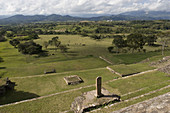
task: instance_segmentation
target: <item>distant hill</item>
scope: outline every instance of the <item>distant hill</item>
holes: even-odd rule
[[[2,19],[10,17],[11,16],[4,15],[0,15],[0,19]]]
[[[148,18],[146,17],[151,17],[155,19],[166,19],[170,20],[170,12],[162,11],[145,11],[141,10],[139,11],[134,11],[122,13],[120,14],[125,15],[139,17],[143,17]]]
[[[114,21],[123,20],[155,20],[166,19],[170,20],[170,12],[160,11],[131,11],[133,12],[129,12],[118,14],[120,15],[115,15],[103,16],[83,18],[84,17],[75,17],[67,15],[64,16],[55,14],[49,15],[48,16],[42,15],[35,15],[31,16],[19,15],[15,15],[4,19],[1,18],[0,20],[0,24],[7,24],[24,23],[41,22],[48,22],[55,21],[53,22],[62,21],[81,21],[85,20],[92,21],[112,20]]]

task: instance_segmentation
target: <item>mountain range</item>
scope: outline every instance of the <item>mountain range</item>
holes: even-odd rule
[[[9,16],[0,16],[0,24],[11,24],[24,23],[41,22],[45,22],[68,21],[83,21],[85,20],[90,21],[94,21],[111,20],[115,21],[122,20],[162,20],[162,19],[166,20],[170,20],[170,12],[162,11],[134,11],[130,12],[127,12],[116,15],[101,16],[95,17],[77,17],[66,15],[64,16],[55,14],[49,15],[31,15],[33,16],[25,15],[16,15],[8,17]]]

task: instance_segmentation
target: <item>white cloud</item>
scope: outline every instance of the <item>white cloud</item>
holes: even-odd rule
[[[116,14],[128,11],[141,10],[163,10],[170,11],[170,6],[169,8],[170,0],[35,0],[7,0],[9,1],[4,0],[0,0],[0,15],[6,15],[23,14],[27,15],[40,14],[60,14],[64,15],[69,14],[79,15],[80,14]]]

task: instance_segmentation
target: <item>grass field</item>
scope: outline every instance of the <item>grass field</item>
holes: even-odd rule
[[[118,65],[108,66],[117,72],[123,75],[127,75],[141,72],[154,69],[156,68],[150,66],[149,67],[147,63],[139,63],[135,64],[126,65],[122,64]]]
[[[110,92],[121,95],[126,94],[130,92],[135,91],[142,88],[146,88],[146,89],[127,95],[121,98],[124,100],[140,95],[144,94],[149,92],[163,87],[168,85],[169,84],[168,80],[170,80],[168,77],[166,77],[164,73],[158,72],[153,72],[151,73],[150,73],[138,76],[128,78],[124,79],[117,80],[113,82],[109,83],[104,83],[103,87],[107,89],[109,89]],[[70,110],[70,106],[74,99],[74,98],[87,91],[94,90],[94,87],[89,87],[91,88],[87,88],[76,91],[71,92],[50,97],[34,101],[6,107],[0,108],[0,112],[11,112],[13,111],[14,113],[21,112],[50,112],[58,112],[68,110]],[[125,107],[134,103],[151,98],[154,95],[162,94],[167,92],[170,91],[169,89],[165,89],[165,90],[157,92],[158,93],[150,94],[151,96],[149,96],[143,97],[139,99],[125,103],[120,103],[120,106],[117,108],[116,109],[120,108]],[[39,83],[37,76],[36,78],[32,78],[31,81],[33,81],[35,83],[33,79],[34,79]],[[111,108],[109,108],[110,111],[115,109],[115,107]],[[19,87],[22,88],[21,86],[17,86],[19,90]],[[54,76],[49,76],[52,77],[56,77]],[[31,88],[28,90],[32,90]],[[106,80],[107,82],[106,78],[104,81]],[[105,109],[102,110],[105,111]],[[105,78],[107,77],[102,77]]]
[[[3,58],[4,62],[0,63],[0,77],[4,77],[25,76],[43,74],[44,71],[49,69],[56,69],[57,72],[71,71],[76,70],[88,69],[95,68],[104,67],[108,65],[107,63],[97,58],[100,56],[104,57],[110,61],[114,64],[129,64],[138,62],[143,60],[149,57],[156,56],[160,54],[160,52],[135,53],[133,54],[117,54],[109,53],[107,49],[108,46],[111,46],[112,40],[113,39],[104,39],[100,41],[93,40],[88,37],[82,37],[78,35],[58,35],[60,40],[64,44],[70,44],[69,48],[68,53],[61,53],[59,50],[57,51],[52,50],[53,47],[51,46],[48,47],[49,52],[54,54],[47,57],[36,57],[34,54],[33,56],[29,55],[24,55],[18,52],[16,48],[14,48],[7,42],[1,42],[0,49],[2,59]],[[41,38],[34,41],[42,45],[43,41],[47,41],[57,35],[40,35]],[[166,54],[170,54],[170,52],[166,52]],[[82,44],[86,44],[83,47]]]
[[[51,94],[58,92],[65,91],[71,89],[85,86],[95,84],[95,81],[96,77],[100,76],[103,77],[103,82],[114,79],[118,77],[118,75],[114,75],[109,71],[106,69],[100,69],[96,70],[92,70],[80,72],[72,72],[64,74],[48,75],[40,77],[26,78],[11,78],[12,81],[17,83],[16,90],[15,92],[11,92],[7,95],[2,97],[0,97],[0,104],[9,103],[25,99],[32,98],[39,96],[41,96]],[[78,85],[72,85],[68,86],[65,82],[63,78],[71,75],[77,75],[83,79],[84,83],[82,83]]]
[[[158,72],[154,72],[132,77],[126,78],[127,79],[121,78],[112,82],[106,83],[110,80],[119,78],[119,76],[112,73],[105,68],[108,66],[114,70],[124,75],[136,73],[153,69],[155,68],[148,66],[149,63],[153,61],[161,59],[163,57],[160,51],[154,52],[156,50],[161,48],[159,47],[149,47],[147,53],[135,53],[131,54],[131,52],[118,54],[114,53],[109,53],[107,49],[109,46],[113,46],[112,43],[112,39],[107,38],[100,41],[94,40],[88,37],[82,37],[78,35],[58,35],[60,41],[64,44],[68,45],[69,49],[67,53],[61,53],[60,50],[55,51],[53,46],[49,46],[47,50],[48,50],[51,55],[44,57],[39,57],[35,55],[24,55],[20,53],[7,42],[1,42],[0,49],[0,56],[5,61],[0,63],[0,77],[4,78],[9,77],[12,82],[16,82],[17,86],[15,87],[15,91],[8,92],[5,96],[0,96],[0,104],[5,104],[47,95],[82,87],[90,85],[95,85],[95,81],[96,77],[101,76],[103,81],[103,87],[113,93],[121,95],[121,96],[130,92],[136,91],[136,92],[122,97],[123,101],[149,92],[163,87],[169,85],[170,78],[167,77],[165,73]],[[94,86],[91,87],[58,95],[34,101],[11,106],[5,107],[0,108],[0,113],[11,112],[11,113],[28,112],[56,112],[68,110],[70,109],[70,106],[74,98],[78,96],[84,92],[94,90]],[[83,79],[84,83],[78,85],[74,85],[68,86],[64,81],[63,77],[72,75],[77,75]],[[44,41],[48,41],[49,40],[56,35],[40,35],[40,39],[34,40],[37,44],[38,43],[42,45]],[[121,104],[119,108],[150,98],[152,98],[149,95],[147,98],[143,98],[140,100],[136,100],[132,102],[126,103]],[[57,73],[49,75],[45,75],[43,71],[53,70],[51,69],[55,69]],[[106,62],[100,59],[99,60],[99,56],[101,56],[112,62],[114,65],[111,66]],[[137,63],[145,59],[150,57],[150,62],[147,63]],[[159,94],[162,94],[170,90],[169,89],[162,91],[161,90]],[[164,55],[170,55],[170,51],[166,51]],[[144,88],[143,90],[137,91],[137,90]],[[109,110],[114,110],[114,107]],[[158,94],[153,94],[155,96]],[[102,112],[106,110],[100,111]]]
[[[150,86],[156,84],[160,84],[158,83],[164,82],[170,80],[170,78],[164,75],[166,75],[166,74],[161,72],[155,71],[157,72],[153,72],[138,76],[131,77],[126,79],[122,79],[106,84],[105,87],[108,87],[106,88],[113,92],[117,92],[115,93],[122,95],[127,93],[130,92],[137,90],[141,88]]]

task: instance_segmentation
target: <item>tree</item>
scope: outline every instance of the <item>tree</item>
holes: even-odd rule
[[[144,44],[145,46],[146,41],[145,40],[145,36],[141,34],[137,33],[133,33],[135,34],[131,34],[127,36],[127,45],[131,50],[132,48],[132,52],[133,54],[134,50],[141,49],[143,49]]]
[[[32,33],[28,35],[28,39],[39,39],[39,37],[36,33]]]
[[[104,36],[100,35],[92,34],[94,35],[89,36],[92,38],[96,40],[100,40],[104,38]]]
[[[117,51],[118,53],[120,48],[121,50],[124,46],[125,48],[127,44],[126,40],[123,39],[123,36],[119,35],[117,35],[114,39],[112,43],[116,45],[115,46],[118,48]]]
[[[108,50],[111,54],[113,52],[111,51],[115,48],[111,46],[109,48],[108,46]]]
[[[69,48],[68,49],[66,45],[60,45],[59,47],[62,53],[63,52],[67,52],[67,51]]]
[[[55,46],[57,50],[57,47],[59,47],[61,43],[58,39],[57,35],[56,37],[53,37],[52,40],[49,40],[49,44]]]
[[[17,48],[17,45],[20,44],[20,41],[16,39],[12,39],[14,40],[10,40],[9,43],[16,48]]]
[[[9,37],[14,37],[14,33],[6,33],[6,37],[11,38]]]
[[[2,42],[6,41],[5,37],[4,37],[6,32],[7,31],[3,30],[1,31],[0,32],[0,42]]]
[[[161,38],[161,42],[160,40],[162,47],[162,55],[164,55],[164,51],[166,46],[167,46],[170,41],[170,32],[165,32],[167,33],[160,33],[157,35]]]
[[[3,62],[3,60],[0,56],[0,62]]]
[[[2,42],[6,41],[5,37],[2,35],[0,35],[0,42]]]
[[[30,54],[30,55],[34,54],[38,54],[42,52],[42,46],[38,44],[34,43],[36,42],[30,41],[28,42],[22,43],[18,45],[18,51],[23,53],[24,54]]]
[[[146,40],[146,44],[147,42],[149,46],[153,46],[154,44],[155,41],[156,43],[157,37],[156,35],[149,35],[145,37],[147,38],[145,38]]]
[[[49,45],[49,44],[46,40],[45,42],[44,40],[43,45],[47,50],[47,48]]]

